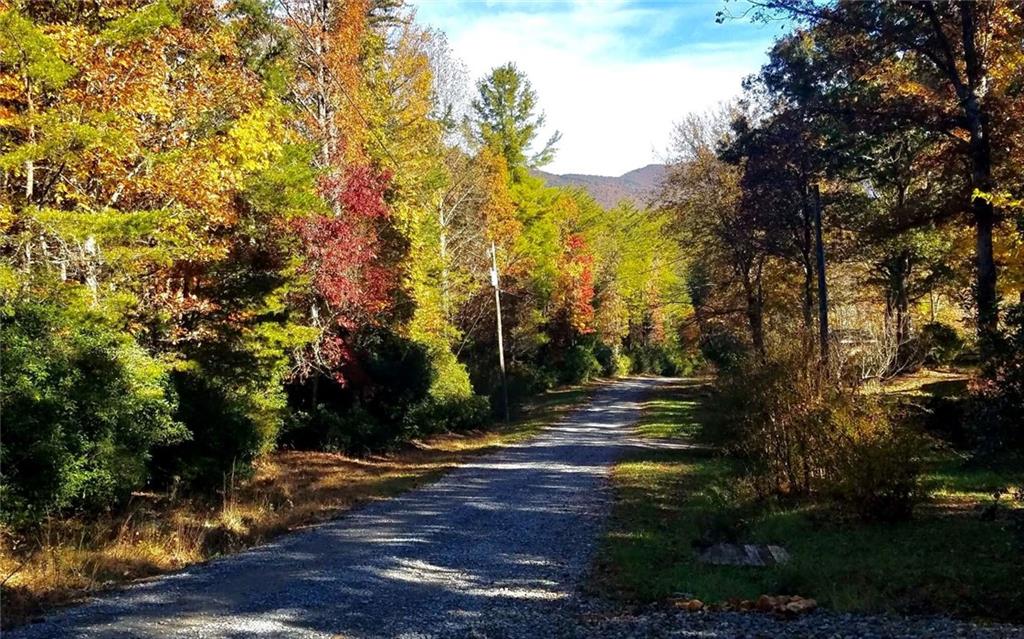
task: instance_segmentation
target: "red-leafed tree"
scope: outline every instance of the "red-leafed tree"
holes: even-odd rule
[[[322,337],[311,348],[306,357],[300,358],[299,373],[302,377],[317,371],[326,373],[342,384],[355,372],[351,346],[346,339],[361,326],[373,324],[376,319],[387,315],[398,278],[394,266],[383,257],[380,230],[391,221],[387,195],[391,182],[391,173],[372,166],[355,166],[340,177],[326,177],[320,183],[321,194],[337,213],[312,215],[297,222],[306,260],[304,268],[311,278],[314,297],[311,307],[312,321],[323,329]]]
[[[591,333],[594,329],[594,278],[593,274],[594,258],[583,235],[574,232],[566,238],[564,251],[561,258],[559,268],[559,279],[556,290],[555,299],[558,309],[557,313],[570,337]]]

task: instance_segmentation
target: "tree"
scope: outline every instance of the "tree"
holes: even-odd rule
[[[994,71],[1012,66],[1019,52],[1004,46],[1024,33],[1024,10],[1011,4],[942,1],[865,3],[851,2],[823,5],[807,0],[770,0],[760,4],[767,14],[781,12],[810,25],[814,48],[814,62],[819,80],[820,106],[841,113],[862,113],[865,122],[887,121],[901,127],[917,128],[949,135],[966,165],[971,192],[963,203],[970,210],[975,239],[977,327],[984,344],[992,341],[998,325],[997,269],[992,235],[1000,216],[987,194],[1006,189],[995,180],[1009,139],[1020,126],[1013,75]],[[871,95],[874,100],[858,102],[853,96]],[[782,73],[777,78],[783,87],[789,84]]]
[[[476,83],[479,95],[472,103],[473,116],[480,141],[503,156],[514,179],[519,180],[527,169],[542,166],[551,161],[556,151],[555,147],[561,137],[559,132],[555,132],[538,152],[528,156],[532,144],[546,120],[543,112],[537,112],[537,96],[526,76],[511,63],[492,69],[488,76]]]
[[[662,200],[676,213],[678,225],[699,251],[698,260],[705,263],[707,268],[726,277],[720,296],[734,287],[738,287],[751,345],[758,354],[764,355],[766,351],[764,324],[766,267],[775,241],[762,215],[763,210],[742,206],[741,169],[718,158],[718,148],[728,140],[729,118],[725,112],[706,116],[691,116],[677,126],[674,143],[676,156],[662,194]]]

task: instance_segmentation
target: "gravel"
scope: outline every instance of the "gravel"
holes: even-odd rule
[[[79,637],[375,637],[493,639],[698,637],[713,638],[808,637],[1023,637],[1022,629],[1005,626],[980,627],[944,619],[854,616],[820,612],[789,621],[760,614],[679,612],[662,608],[628,610],[578,593],[612,498],[605,478],[613,462],[633,442],[629,425],[637,418],[642,398],[652,387],[672,380],[627,379],[600,391],[591,403],[529,441],[467,463],[438,482],[385,501],[374,502],[329,523],[285,536],[274,543],[120,590],[4,635],[12,639]]]

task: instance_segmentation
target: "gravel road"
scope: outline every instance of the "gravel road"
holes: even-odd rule
[[[687,614],[654,609],[629,613],[579,594],[577,589],[589,563],[611,496],[605,480],[612,463],[633,442],[630,429],[646,392],[672,380],[644,379],[623,380],[598,392],[591,403],[529,441],[467,463],[434,484],[353,511],[335,521],[282,537],[277,542],[118,591],[4,635],[12,639],[79,637],[267,637],[541,639],[571,638],[638,639],[649,637],[1024,637],[1020,630],[1003,626],[984,629],[943,619],[906,619],[814,613],[792,623],[757,614]]]
[[[437,482],[389,500],[372,503],[327,524],[285,536],[274,543],[120,591],[7,635],[13,639],[72,637],[400,637],[473,636],[471,628],[507,620],[511,627],[529,625],[538,619],[559,617],[553,613],[571,596],[588,563],[609,498],[604,477],[629,436],[629,426],[637,417],[641,397],[658,380],[626,380],[600,391],[591,403],[531,440],[468,463]]]

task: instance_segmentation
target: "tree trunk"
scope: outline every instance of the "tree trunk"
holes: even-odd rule
[[[756,353],[763,359],[766,354],[763,323],[763,293],[761,289],[759,273],[756,277],[751,275],[751,269],[745,269],[743,283],[746,296],[746,311],[751,340]]]
[[[976,35],[975,7],[972,2],[960,2],[962,38],[967,79],[966,85],[961,84],[958,91],[970,137],[970,158],[972,185],[976,192],[990,194],[994,190],[991,161],[991,145],[989,137],[987,114],[983,112],[979,91],[985,84],[985,73],[977,50]],[[990,200],[975,195],[972,199],[972,207],[976,236],[976,301],[978,309],[977,328],[983,349],[990,348],[998,326],[997,270],[994,258],[993,245],[994,210]]]
[[[891,293],[894,303],[896,321],[895,332],[897,346],[901,347],[908,341],[911,328],[909,310],[909,295],[907,289],[908,280],[910,273],[910,259],[907,253],[903,252],[896,258],[892,274]]]
[[[828,317],[827,284],[825,269],[825,256],[823,243],[822,220],[822,212],[819,187],[816,183],[812,188],[812,205],[814,209],[815,219],[816,257],[817,266],[819,317],[819,343],[823,368],[827,369],[829,358],[829,332]]]
[[[27,111],[30,122],[28,132],[28,140],[29,144],[34,144],[36,140],[35,124],[33,120],[34,112],[34,102],[31,83],[26,76],[25,83],[27,106]],[[25,161],[25,170],[26,174],[25,191],[26,204],[31,206],[34,195],[34,182],[35,168],[33,160],[30,158]]]

